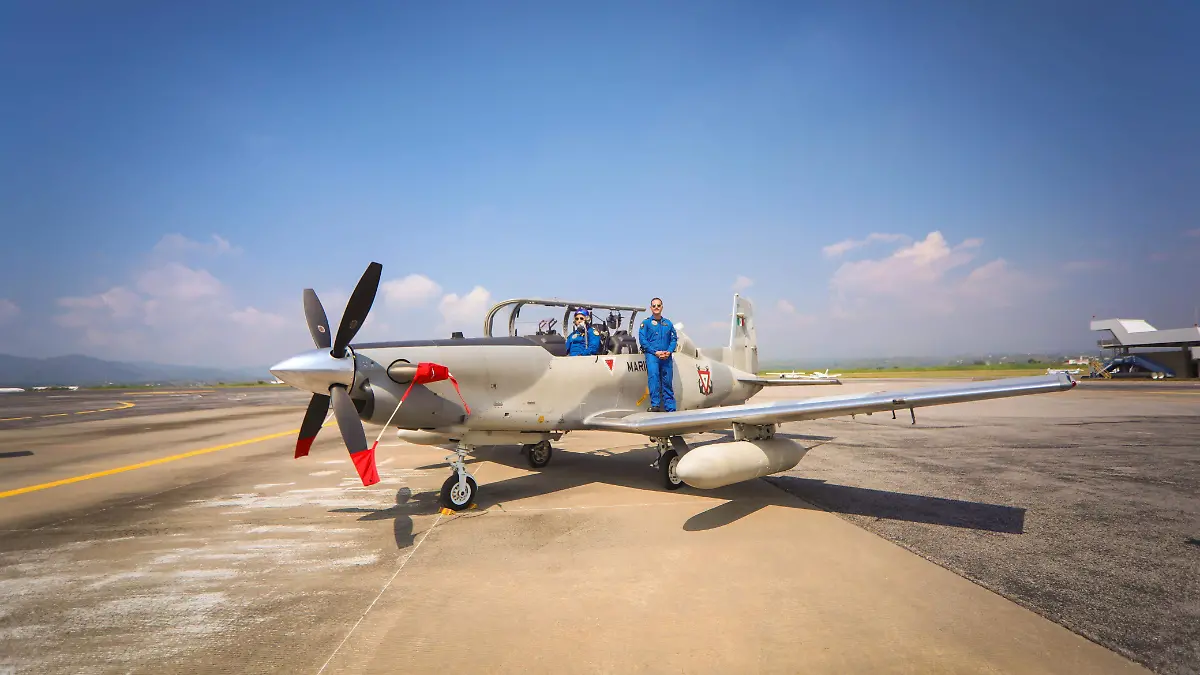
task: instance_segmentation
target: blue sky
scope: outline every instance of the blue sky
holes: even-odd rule
[[[594,7],[555,3],[229,3],[7,4],[0,14],[0,219],[7,243],[0,251],[0,352],[44,356],[67,353],[180,363],[267,365],[310,344],[301,309],[301,289],[316,287],[333,322],[368,261],[382,262],[386,281],[362,339],[480,333],[484,310],[499,298],[535,295],[640,304],[656,294],[700,344],[721,344],[734,287],[755,301],[763,357],[918,355],[1089,347],[1091,315],[1144,318],[1161,327],[1190,326],[1200,305],[1200,45],[1189,32],[1200,17],[1195,3],[946,3],[607,3]]]

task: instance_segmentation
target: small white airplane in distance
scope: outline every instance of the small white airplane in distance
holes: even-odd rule
[[[824,372],[814,371],[807,376],[806,377],[813,379],[828,379],[837,378],[841,376],[841,374],[830,374],[828,367]]]
[[[1047,368],[1047,374],[1055,374],[1064,373],[1072,375],[1080,374],[1081,369],[1077,368],[1073,369],[1063,369]]]

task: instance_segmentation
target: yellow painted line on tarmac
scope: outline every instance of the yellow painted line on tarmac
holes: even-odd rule
[[[132,396],[145,396],[168,395],[194,394],[207,393],[213,393],[214,390],[189,390],[185,391],[164,391],[142,392],[131,392],[126,394]]]
[[[93,410],[89,410],[74,412],[73,414],[79,415],[115,411],[131,408],[136,406],[133,402],[120,401],[117,407]],[[1,418],[0,422],[15,421],[32,419],[31,415],[26,417]],[[66,416],[73,413],[56,413],[54,414],[39,415],[40,418],[50,418],[62,416]]]
[[[292,435],[298,434],[299,428],[212,447],[200,449],[130,465],[101,471],[51,482],[0,492],[0,499],[97,478],[113,475],[124,472],[157,465],[169,462],[256,443]],[[329,426],[333,423],[327,423],[322,426]]]
[[[73,414],[87,414],[120,410],[135,407],[135,404],[131,402],[119,401],[119,407],[77,412]]]

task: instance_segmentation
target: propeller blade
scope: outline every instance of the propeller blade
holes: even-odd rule
[[[337,358],[345,357],[345,350],[366,319],[374,300],[379,284],[382,271],[382,264],[373,261],[365,271],[347,303],[333,346],[332,354]]]
[[[312,445],[322,426],[330,405],[330,396],[322,394],[314,394],[306,411],[298,437],[295,453],[295,459],[307,456]]]
[[[303,302],[304,310],[309,329],[315,344],[319,348],[330,348],[332,340],[327,316],[319,299],[313,289],[304,289]]]
[[[380,482],[375,463],[375,446],[368,447],[363,427],[357,411],[344,385],[335,385],[330,388],[335,414],[340,431],[351,458],[365,486]]]

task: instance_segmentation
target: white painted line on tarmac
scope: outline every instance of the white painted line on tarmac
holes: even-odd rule
[[[420,539],[402,560],[399,566],[375,598],[366,609],[338,646],[317,673],[317,675],[323,673],[336,655],[348,640],[378,601],[402,571],[407,564],[417,552],[429,534],[433,532],[439,524],[443,516],[440,510],[438,515],[430,528],[423,533]],[[475,475],[477,483],[479,470],[477,468]]]

